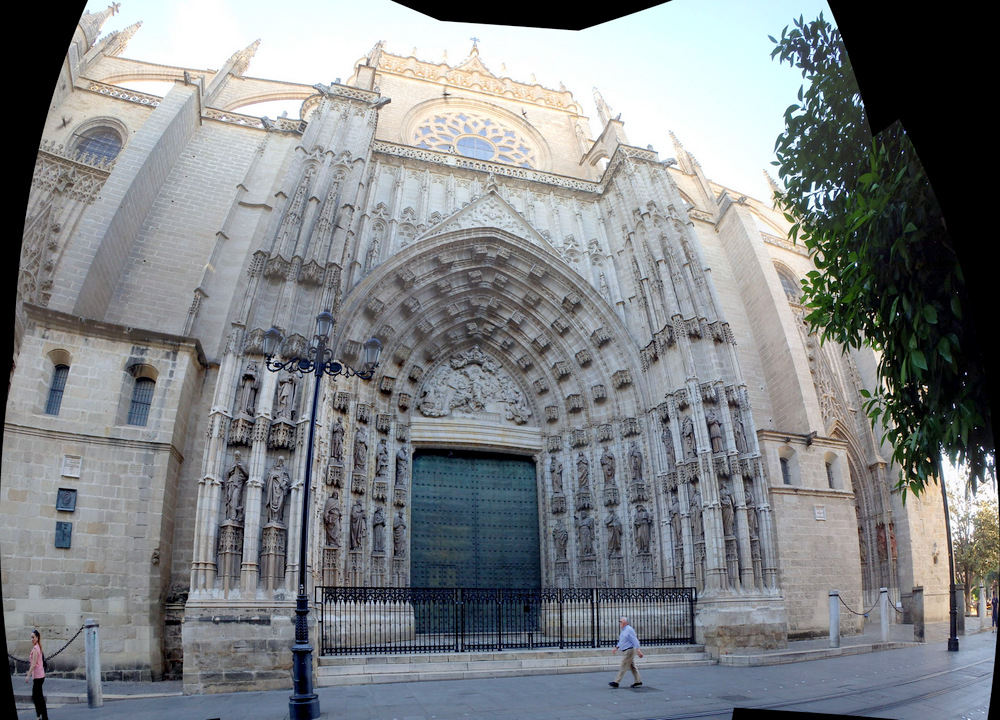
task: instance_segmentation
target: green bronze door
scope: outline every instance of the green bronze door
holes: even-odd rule
[[[417,451],[413,458],[412,485],[411,586],[416,587],[451,588],[539,588],[541,583],[539,549],[536,474],[534,460],[519,456],[451,451]]]

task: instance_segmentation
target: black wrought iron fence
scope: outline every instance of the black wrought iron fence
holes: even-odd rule
[[[643,645],[694,644],[695,588],[663,588],[493,589],[369,588],[320,587],[316,589],[319,612],[320,655],[421,653],[500,650],[514,648],[557,648],[612,647],[618,639],[620,617],[628,616]]]

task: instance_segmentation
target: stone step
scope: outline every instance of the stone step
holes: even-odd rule
[[[482,653],[415,654],[386,656],[359,655],[320,658],[315,678],[316,687],[436,680],[442,680],[604,671],[613,673],[619,666],[620,656],[605,648],[596,655],[593,649],[578,650],[534,650]],[[695,665],[712,665],[718,662],[700,646],[686,645],[645,649],[641,668],[685,667]]]

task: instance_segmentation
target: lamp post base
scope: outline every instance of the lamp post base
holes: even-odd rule
[[[296,642],[292,648],[293,657],[292,676],[294,693],[289,697],[289,720],[314,720],[320,716],[320,707],[318,695],[313,691],[312,648],[308,639],[308,598],[300,587],[296,609]]]

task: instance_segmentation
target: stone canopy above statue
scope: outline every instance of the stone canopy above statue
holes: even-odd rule
[[[505,420],[520,424],[526,424],[533,413],[514,381],[502,368],[498,362],[484,353],[479,346],[451,355],[448,363],[442,365],[430,375],[421,387],[417,408],[426,417],[482,417],[487,414],[496,414]]]

